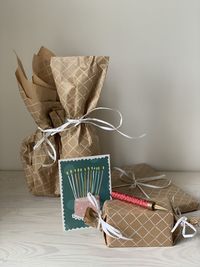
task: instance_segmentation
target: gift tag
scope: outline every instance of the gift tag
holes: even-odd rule
[[[104,202],[111,198],[111,183],[110,160],[110,155],[97,155],[99,156],[84,157],[65,159],[59,160],[59,169],[61,200],[61,204],[63,219],[63,225],[65,231],[84,227],[88,227],[83,221],[83,220],[87,207],[92,207],[87,197],[88,192],[92,193],[95,197],[100,207],[102,207]]]

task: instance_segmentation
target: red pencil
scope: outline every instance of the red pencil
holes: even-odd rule
[[[111,194],[112,198],[115,199],[121,200],[126,202],[131,203],[135,205],[140,206],[147,209],[152,210],[167,210],[167,209],[161,206],[156,204],[156,202],[143,199],[132,196],[129,196],[129,195],[113,191]]]

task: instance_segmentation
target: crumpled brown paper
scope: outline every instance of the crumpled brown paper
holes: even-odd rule
[[[84,222],[85,224],[95,228],[99,227],[98,226],[98,218],[99,220],[97,212],[92,208],[90,207],[89,206],[86,210],[84,217]]]
[[[16,76],[18,83],[21,96],[26,106],[37,125],[43,129],[55,127],[56,114],[62,112],[63,109],[58,96],[54,82],[50,66],[50,59],[54,54],[42,46],[37,55],[34,55],[33,60],[33,74],[32,81],[29,81],[24,70],[21,60],[17,56],[18,63],[18,67],[16,71]],[[43,164],[50,164],[51,160],[47,152],[46,144],[44,143],[35,150],[33,148],[34,146],[43,136],[40,130],[35,130],[37,131],[23,140],[21,147],[21,157],[29,190],[36,195],[43,195],[50,196],[59,195],[59,186],[58,169],[57,164],[47,167],[43,167]],[[51,142],[58,152],[59,135],[50,137]],[[53,112],[54,116],[50,116],[48,115]]]

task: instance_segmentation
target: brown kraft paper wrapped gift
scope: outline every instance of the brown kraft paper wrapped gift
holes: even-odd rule
[[[119,200],[109,200],[104,203],[102,213],[102,217],[104,221],[121,232],[122,236],[127,238],[131,240],[126,240],[119,238],[114,238],[104,233],[105,242],[108,247],[152,247],[173,246],[177,234],[175,231],[172,235],[171,231],[174,225],[174,215],[171,206],[170,202],[165,199],[160,201],[157,203],[167,209],[165,210],[158,210],[154,211],[136,206]],[[98,217],[96,213],[90,208],[88,208],[85,215],[84,219],[85,223],[93,227],[97,227],[98,223]]]
[[[39,50],[38,54],[33,56],[33,74],[32,81],[28,80],[21,62],[18,57],[18,67],[16,71],[16,76],[18,83],[21,96],[26,106],[37,125],[43,129],[55,127],[56,126],[53,121],[53,114],[50,118],[49,113],[52,111],[56,120],[55,114],[62,112],[62,108],[56,90],[50,67],[50,58],[55,55],[47,49],[43,47]],[[58,170],[57,163],[46,167],[42,165],[49,164],[52,162],[46,150],[47,148],[45,142],[34,151],[33,147],[43,136],[40,130],[35,130],[37,131],[23,140],[21,147],[21,156],[24,169],[29,190],[36,195],[43,195],[50,196],[59,195]],[[59,135],[50,138],[51,142],[58,152],[57,138],[58,140]]]
[[[96,107],[106,75],[108,63],[108,57],[98,56],[79,56],[77,57],[53,57],[51,60],[51,66],[59,97],[64,110],[64,112],[57,116],[57,126],[62,125],[66,119],[78,119]],[[68,128],[66,131],[60,133],[61,141],[60,158],[67,158],[87,156],[96,155],[100,153],[99,146],[99,140],[95,130],[96,130],[94,126],[90,124],[83,123],[76,126]]]
[[[179,208],[182,213],[192,211],[199,209],[200,205],[198,200],[193,197],[189,194],[185,192],[177,186],[172,183],[168,187],[164,188],[151,188],[142,186],[142,188],[149,197],[153,200],[158,201],[162,198],[167,198],[171,201],[173,197],[174,205]],[[116,187],[126,183],[124,179],[125,178],[127,182],[127,178],[125,175],[121,176],[118,170],[112,169],[112,187],[113,191],[124,193],[135,196],[141,198],[145,198],[144,194],[141,191],[138,187],[132,188],[128,185],[124,187]],[[160,174],[159,172],[155,171],[152,167],[148,165],[143,163],[144,164],[140,164],[122,167],[121,169],[125,170],[131,180],[131,175],[134,174],[136,180],[139,178],[152,177]],[[158,186],[161,186],[166,183],[161,179],[160,180],[150,181],[146,182],[146,184],[150,184]],[[166,176],[165,178],[170,180],[170,177]]]

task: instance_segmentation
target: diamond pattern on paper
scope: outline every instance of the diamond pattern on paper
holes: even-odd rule
[[[108,63],[108,57],[82,56],[84,57],[53,57],[51,61],[51,67],[60,101],[65,111],[65,118],[70,119],[79,118],[92,109],[96,107],[106,75]],[[100,153],[98,137],[93,126],[87,124],[83,124],[69,129],[61,134],[61,157],[65,158],[87,156],[96,155]]]
[[[50,79],[53,78],[52,73],[49,72],[50,68],[49,64],[52,53],[45,48],[41,48],[37,56],[34,57],[33,64],[34,74],[38,83],[39,84],[34,84],[34,82],[28,81],[21,61],[18,57],[18,67],[16,71],[16,76],[18,83],[21,96],[27,108],[37,125],[43,129],[55,127],[54,118],[56,118],[56,122],[63,108],[62,107],[59,101],[55,100],[58,98],[54,87],[52,91],[52,85],[50,85]],[[21,157],[29,190],[36,195],[56,196],[59,195],[59,188],[58,169],[57,164],[52,165],[49,167],[43,167],[43,164],[47,164],[52,163],[46,151],[47,149],[46,144],[43,143],[37,150],[33,150],[34,145],[42,138],[42,133],[37,129],[36,132],[23,140],[21,147]],[[59,147],[59,135],[49,138],[57,152]],[[45,77],[48,78],[48,83],[45,83]],[[48,73],[45,74],[46,69]],[[40,58],[36,58],[39,56],[40,54]],[[41,99],[41,93],[43,97]]]
[[[37,149],[33,151],[33,147],[42,137],[42,133],[38,130],[33,134],[24,139],[21,146],[21,157],[26,177],[27,184],[29,189],[33,194],[38,195],[44,195],[48,196],[59,195],[59,183],[58,170],[57,163],[49,167],[44,167],[41,165],[51,163],[48,155],[46,152],[45,144],[44,143]],[[48,112],[52,107],[52,103],[47,103],[43,106],[40,102],[36,102],[26,97],[22,89],[20,87],[20,92],[25,103],[29,111],[38,125],[43,128],[47,128],[52,127],[52,122],[45,117]],[[50,140],[58,152],[58,148],[56,139],[59,136],[53,136]],[[57,108],[59,108],[61,104],[57,104]]]
[[[106,235],[106,242],[109,247],[150,247],[173,246],[173,237],[171,231],[174,222],[174,218],[169,202],[164,201],[160,201],[159,204],[167,208],[167,211],[153,211],[142,208],[122,201],[116,200],[111,200],[104,203],[103,211],[103,215],[107,223],[120,230],[123,235],[127,237],[133,239],[131,240],[116,239]]]

